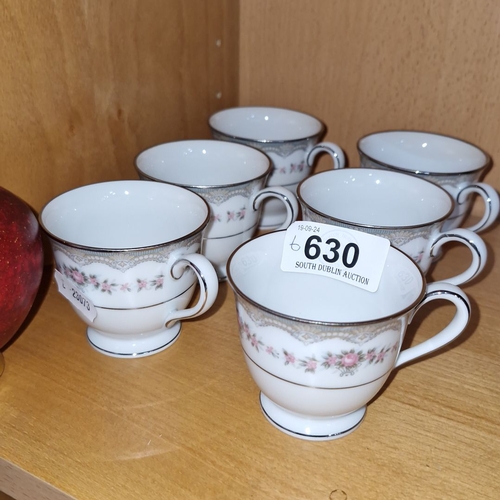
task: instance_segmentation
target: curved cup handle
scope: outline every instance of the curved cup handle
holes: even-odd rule
[[[282,200],[286,208],[287,214],[285,221],[277,230],[285,229],[297,219],[299,210],[299,207],[296,195],[289,190],[280,186],[270,186],[259,191],[254,197],[252,204],[254,210],[258,210],[264,199],[273,197]]]
[[[207,258],[200,254],[192,254],[184,255],[175,261],[171,269],[171,276],[175,279],[179,279],[185,271],[186,267],[190,267],[197,276],[200,287],[200,294],[199,299],[196,305],[188,309],[171,311],[164,321],[168,328],[174,322],[184,319],[197,317],[207,311],[213,304],[217,297],[219,285],[219,279],[213,266]]]
[[[471,280],[480,274],[486,262],[488,254],[486,245],[480,236],[470,230],[466,229],[458,228],[437,235],[430,245],[430,256],[433,258],[439,256],[439,249],[448,242],[455,241],[465,244],[470,249],[472,256],[472,262],[468,269],[462,273],[451,278],[442,281],[455,285],[461,285]]]
[[[500,205],[500,198],[498,192],[491,186],[485,183],[479,182],[480,183],[471,184],[461,189],[456,198],[457,203],[460,205],[466,202],[468,195],[475,193],[482,197],[485,205],[485,211],[481,220],[476,224],[466,229],[475,232],[479,232],[484,230],[491,226],[497,219],[499,215]]]
[[[345,164],[345,157],[344,153],[340,147],[336,144],[331,142],[321,142],[314,146],[309,152],[307,156],[307,163],[309,167],[312,167],[315,159],[318,154],[325,152],[329,154],[332,158],[334,162],[334,169],[344,168]]]
[[[457,286],[442,282],[435,282],[427,285],[426,295],[414,310],[409,321],[410,323],[418,310],[425,304],[434,300],[447,300],[453,303],[456,308],[456,312],[450,323],[442,330],[429,339],[415,346],[406,349],[400,352],[396,362],[395,367],[399,366],[443,347],[459,336],[464,330],[470,320],[471,312],[470,302],[464,292]]]

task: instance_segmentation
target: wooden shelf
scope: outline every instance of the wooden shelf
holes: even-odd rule
[[[356,432],[338,441],[315,443],[294,439],[276,430],[262,416],[258,402],[258,391],[245,366],[238,338],[233,295],[228,284],[222,284],[215,308],[200,319],[185,322],[179,340],[168,350],[148,358],[127,360],[109,358],[94,351],[86,341],[84,326],[57,292],[49,272],[39,305],[28,326],[4,352],[6,368],[0,380],[0,490],[15,498],[99,500],[161,498],[383,499],[423,498],[497,498],[500,482],[498,471],[500,376],[500,309],[498,299],[499,270],[494,257],[500,247],[498,227],[483,235],[491,254],[483,277],[463,287],[473,304],[473,318],[463,337],[438,354],[395,371],[381,394],[369,406],[365,420]],[[406,343],[417,343],[444,326],[454,313],[451,306],[432,303],[417,316],[408,333]],[[466,250],[452,246],[432,273],[436,280],[467,262]]]

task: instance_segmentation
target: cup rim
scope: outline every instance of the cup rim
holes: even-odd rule
[[[247,184],[268,177],[272,171],[272,163],[267,154],[260,150],[249,145],[219,141],[211,139],[196,139],[192,140],[184,140],[160,143],[145,149],[138,154],[135,158],[134,163],[135,168],[139,175],[143,176],[151,181],[174,185],[188,189],[215,189],[230,188]],[[169,180],[167,181],[146,173],[138,166],[138,161],[141,156],[142,155],[155,149],[168,145],[179,144],[183,144],[184,143],[213,143],[219,146],[226,147],[226,143],[232,146],[236,146],[249,149],[264,156],[267,163],[267,168],[265,172],[257,176],[245,180],[232,183],[222,184],[189,184],[177,183]]]
[[[249,297],[236,285],[231,273],[231,264],[238,251],[244,246],[251,243],[257,239],[276,236],[277,234],[287,232],[283,229],[260,235],[239,245],[232,253],[228,259],[226,268],[228,282],[235,293],[254,306],[265,312],[284,319],[304,324],[308,324],[333,327],[346,326],[346,327],[382,323],[400,317],[414,309],[423,299],[426,293],[426,280],[424,275],[420,268],[403,252],[391,244],[389,249],[398,252],[414,266],[421,278],[421,290],[417,297],[411,304],[400,310],[392,314],[378,318],[368,320],[344,322],[334,321],[325,321],[306,319],[290,315],[273,310]]]
[[[213,113],[208,120],[208,125],[211,131],[215,132],[231,139],[231,140],[246,141],[261,144],[286,144],[308,140],[319,137],[325,132],[326,128],[325,124],[319,119],[311,114],[293,109],[270,106],[236,106],[234,107],[226,108]],[[256,139],[227,133],[215,127],[212,123],[214,117],[228,111],[237,110],[251,110],[253,109],[257,109],[261,110],[266,109],[289,112],[306,116],[306,117],[311,118],[317,121],[319,126],[319,130],[317,133],[297,138],[291,139],[274,140],[272,139]]]
[[[80,186],[61,192],[46,203],[39,212],[38,220],[41,227],[50,238],[59,243],[69,247],[81,250],[110,254],[117,253],[128,253],[140,251],[148,251],[153,250],[188,239],[198,233],[202,232],[208,224],[210,220],[210,209],[208,203],[199,195],[183,187],[172,184],[167,184],[174,188],[186,191],[201,200],[206,209],[207,214],[203,222],[194,230],[186,234],[174,239],[150,245],[122,248],[114,248],[90,246],[77,243],[70,241],[58,236],[48,229],[43,221],[44,212],[49,206],[53,202],[66,194],[92,186],[103,185],[135,183],[148,183],[151,181],[135,180],[115,180],[91,183]]]
[[[387,175],[394,174],[404,176],[411,177],[412,181],[425,182],[437,189],[449,199],[450,203],[450,208],[444,215],[436,219],[418,224],[398,225],[389,225],[367,224],[344,219],[325,213],[313,207],[303,199],[301,192],[302,186],[310,179],[323,174],[331,175],[335,172],[347,171],[351,168],[366,171],[371,171],[390,172],[392,171],[377,168],[355,167],[348,167],[350,168],[339,170],[341,169],[330,170],[318,172],[301,181],[297,187],[297,195],[299,202],[305,205],[308,209],[322,217],[331,220],[357,227],[386,230],[401,229],[415,229],[446,221],[452,213],[455,205],[453,198],[446,190],[427,179],[415,176],[406,171],[395,171]]]
[[[389,129],[368,133],[360,137],[357,142],[357,149],[359,154],[361,154],[374,162],[389,168],[403,172],[421,176],[455,176],[469,174],[483,170],[490,166],[492,162],[492,158],[485,150],[473,143],[464,139],[447,134],[417,129]],[[468,145],[478,150],[485,155],[485,162],[480,167],[461,172],[433,172],[428,170],[412,169],[407,168],[381,161],[366,153],[362,150],[360,145],[361,141],[371,136],[379,135],[387,133],[395,133],[393,132],[412,133],[419,133],[428,134],[433,136],[437,136],[458,141]]]

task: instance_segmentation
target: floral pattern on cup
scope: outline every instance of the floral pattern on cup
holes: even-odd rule
[[[280,141],[267,141],[265,142],[239,138],[230,136],[216,131],[212,128],[212,135],[214,139],[233,142],[243,144],[265,152],[266,154],[271,153],[279,156],[285,158],[298,151],[303,151],[304,155],[308,151],[317,143],[322,132],[318,133],[311,137],[303,139]]]
[[[107,266],[120,272],[124,272],[146,262],[168,263],[174,254],[187,254],[197,252],[201,246],[202,234],[197,234],[192,237],[169,244],[166,248],[159,246],[146,247],[125,252],[96,251],[87,249],[81,249],[77,247],[70,247],[53,240],[51,242],[54,254],[59,252],[64,255],[77,266],[84,266],[96,264],[102,264]]]
[[[275,174],[279,174],[283,175],[299,173],[305,171],[307,167],[305,160],[300,161],[302,162],[296,163],[292,163],[288,166],[274,166],[272,173]]]
[[[219,213],[213,213],[210,218],[211,222],[221,222],[225,219],[226,223],[233,221],[240,221],[245,219],[247,208],[242,206],[239,210],[228,210],[224,216]]]
[[[353,344],[362,345],[373,340],[378,336],[391,331],[399,337],[404,330],[406,321],[402,318],[391,318],[386,321],[381,321],[376,327],[369,323],[350,326],[343,325],[339,327],[333,327],[330,325],[323,325],[320,323],[308,323],[304,329],[300,322],[273,314],[267,311],[263,311],[254,305],[246,301],[242,297],[238,297],[237,304],[237,312],[240,325],[244,323],[242,317],[247,316],[252,323],[257,327],[271,327],[276,328],[291,335],[294,339],[306,345],[309,345],[331,339],[338,339]]]
[[[94,289],[110,295],[115,292],[130,292],[134,291],[139,293],[144,290],[159,290],[163,288],[164,280],[164,275],[156,275],[153,279],[143,278],[137,278],[135,283],[117,283],[109,279],[99,279],[97,275],[92,274],[88,274],[76,267],[63,264],[60,270],[66,277],[82,288],[90,287]]]
[[[419,176],[425,176],[425,179],[430,181],[442,187],[448,186],[457,189],[461,186],[469,184],[478,181],[484,169],[475,170],[471,172],[466,172],[461,174],[453,173],[434,173],[425,171],[425,170],[420,173],[405,169],[401,169],[403,172]],[[369,158],[362,154],[361,153],[360,167],[373,168],[392,171],[393,169],[385,164],[370,160]]]
[[[238,316],[238,320],[240,325],[240,334],[242,341],[246,340],[258,353],[265,353],[277,359],[283,359],[284,365],[303,370],[307,373],[315,373],[320,370],[333,370],[341,376],[353,376],[360,368],[383,363],[387,355],[397,351],[399,344],[397,343],[379,348],[370,348],[366,350],[352,348],[348,350],[345,349],[335,352],[328,350],[323,353],[319,359],[315,356],[307,356],[303,358],[298,358],[291,352],[283,348],[279,349],[271,345],[268,345],[258,338],[256,334],[251,332],[249,325]]]

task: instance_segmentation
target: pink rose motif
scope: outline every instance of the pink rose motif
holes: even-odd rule
[[[384,360],[385,356],[385,351],[381,351],[377,356],[377,361],[381,362],[382,361]]]
[[[147,280],[143,280],[139,279],[137,280],[139,291],[141,291],[143,289],[147,289]]]
[[[294,354],[286,353],[285,354],[285,364],[294,364],[296,360],[296,358],[292,355]]]
[[[121,291],[128,291],[130,290],[129,288],[129,284],[127,283],[125,283],[121,285],[120,288]]]
[[[306,371],[309,371],[313,372],[316,370],[317,366],[317,361],[315,360],[308,360],[306,364]]]
[[[333,355],[331,355],[326,358],[326,361],[325,361],[328,366],[332,366],[336,364],[337,360],[337,357]]]
[[[241,327],[242,331],[248,335],[250,332],[250,330],[248,324],[246,322],[242,322],[240,318]]]
[[[83,284],[85,281],[84,275],[77,270],[75,269],[76,270],[72,270],[71,275],[72,279],[78,284]]]
[[[97,287],[99,286],[96,276],[91,275],[89,279],[89,283],[94,286]]]
[[[156,290],[163,288],[164,280],[163,276],[157,276],[156,279],[151,282],[152,286],[154,286]]]
[[[102,292],[106,292],[111,293],[112,285],[106,281],[101,284],[101,290]]]
[[[370,362],[376,357],[375,353],[373,350],[369,350],[366,355],[366,359]]]
[[[282,174],[286,174],[286,167],[280,167],[278,170],[279,173]]]
[[[354,366],[359,362],[359,358],[358,354],[354,353],[348,353],[343,356],[341,360],[341,364],[345,367],[350,367]]]

